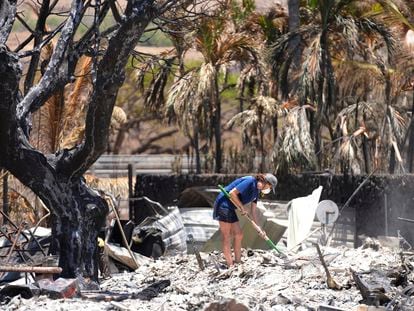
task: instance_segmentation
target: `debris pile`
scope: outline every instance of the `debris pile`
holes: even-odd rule
[[[275,251],[253,250],[243,250],[243,262],[227,269],[223,266],[224,260],[219,252],[200,253],[205,268],[201,270],[195,254],[167,256],[154,260],[149,258],[134,272],[115,274],[111,279],[103,280],[99,291],[82,292],[78,298],[52,300],[43,296],[26,299],[15,297],[0,307],[6,310],[73,310],[79,307],[95,310],[216,310],[223,308],[242,310],[358,310],[364,310],[360,304],[376,306],[381,310],[387,307],[391,310],[413,310],[414,300],[410,297],[414,293],[413,276],[414,253],[387,248],[379,246],[374,248],[366,247],[351,249],[344,247],[332,248],[320,247],[326,270],[322,264],[316,247],[310,247],[294,255],[282,259]],[[339,286],[335,289],[330,289],[327,281],[326,268],[331,279]],[[145,300],[141,294],[146,291],[149,294]]]

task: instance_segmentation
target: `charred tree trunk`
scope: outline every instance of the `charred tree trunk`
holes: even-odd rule
[[[52,215],[52,250],[59,255],[64,278],[82,276],[97,280],[98,263],[97,236],[104,222],[108,209],[106,202],[84,183],[83,175],[87,170],[105,150],[107,146],[110,121],[118,90],[124,81],[124,69],[131,53],[148,24],[155,16],[171,8],[175,1],[165,1],[162,6],[156,7],[153,0],[129,0],[126,5],[122,19],[113,29],[106,46],[99,49],[99,27],[108,9],[107,3],[100,4],[96,1],[96,14],[93,25],[75,45],[73,39],[82,18],[87,9],[83,0],[73,0],[70,13],[62,27],[57,29],[60,34],[49,62],[38,83],[31,88],[32,80],[26,80],[24,98],[19,90],[22,81],[22,69],[17,55],[4,46],[12,28],[16,13],[16,0],[4,0],[0,5],[0,103],[0,166],[5,168],[38,196],[50,210]],[[90,47],[95,42],[100,54],[92,55],[95,59],[93,71],[93,91],[88,103],[85,124],[85,136],[83,142],[70,149],[60,150],[54,154],[43,154],[29,143],[31,128],[31,115],[43,106],[51,96],[71,82],[79,57],[90,52]],[[25,56],[34,56],[33,67],[36,71],[38,50],[25,52]],[[50,12],[49,1],[44,1],[43,9]]]
[[[286,100],[289,96],[289,94],[292,88],[298,81],[289,81],[289,73],[290,69],[297,70],[300,68],[300,59],[301,55],[300,44],[301,39],[299,35],[295,35],[289,42],[288,46],[288,50],[290,55],[283,65],[281,69],[280,76],[280,88],[282,99]],[[288,0],[288,24],[289,32],[294,32],[299,28],[300,24],[300,14],[299,16],[300,0]]]
[[[63,214],[55,214],[52,220],[52,231],[53,237],[51,249],[53,253],[58,254],[60,259],[59,266],[63,268],[62,277],[72,278],[81,275],[96,280],[98,276],[98,255],[97,242],[98,233],[103,227],[108,209],[106,202],[100,197],[92,192],[84,183],[78,182],[72,186],[66,191],[59,194],[59,199],[64,202],[53,202],[54,205],[63,203],[67,205]]]

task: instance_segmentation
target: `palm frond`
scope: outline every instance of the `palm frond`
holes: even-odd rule
[[[356,24],[360,32],[363,32],[369,35],[379,35],[382,39],[387,47],[388,55],[389,60],[396,50],[396,41],[394,37],[388,27],[383,24],[372,19],[365,18],[357,21]]]
[[[157,111],[160,107],[164,105],[164,90],[168,80],[170,74],[172,70],[172,64],[175,57],[171,58],[160,61],[162,63],[157,72],[153,77],[145,93],[145,102],[152,111]]]
[[[247,130],[256,129],[258,126],[259,120],[258,116],[256,112],[252,110],[246,110],[244,111],[239,113],[234,116],[227,122],[226,127],[231,128],[236,125],[240,125],[243,131]]]
[[[84,130],[84,125],[82,121],[84,118],[87,104],[92,92],[92,78],[91,74],[92,58],[88,57],[83,57],[78,68],[76,73],[77,77],[72,90],[65,104],[64,111],[64,119],[63,128],[60,134],[59,140],[61,141],[61,146],[68,148],[72,147],[71,143],[78,143],[82,141]]]
[[[282,137],[280,145],[275,145],[274,152],[274,156],[276,163],[280,163],[280,166],[290,167],[299,164],[305,167],[313,167],[315,163],[315,155],[314,144],[310,134],[310,125],[306,115],[306,108],[302,107],[295,107],[288,113],[282,134]]]
[[[382,6],[385,11],[387,12],[396,19],[396,21],[405,25],[414,31],[414,25],[411,23],[409,21],[401,11],[400,8],[401,6],[405,6],[405,4],[403,1],[393,0],[377,0]],[[404,10],[408,11],[408,8]]]
[[[176,117],[179,126],[184,133],[190,135],[193,122],[197,112],[197,108],[196,107],[198,103],[196,99],[197,83],[198,76],[196,71],[192,70],[174,83],[169,90],[166,102],[166,116],[171,120]]]
[[[404,134],[406,130],[406,122],[399,112],[393,107],[389,104],[387,111],[387,118],[389,122],[390,133],[390,137],[394,140],[401,144],[402,141],[404,137]]]
[[[86,183],[93,188],[98,189],[111,194],[116,198],[127,198],[129,191],[128,182],[128,178],[122,177],[124,178],[99,178],[93,175],[87,174],[85,176]]]

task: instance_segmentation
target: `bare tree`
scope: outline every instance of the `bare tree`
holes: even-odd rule
[[[69,277],[82,276],[97,280],[97,237],[109,208],[103,199],[86,185],[83,175],[105,150],[107,146],[109,126],[118,90],[124,81],[124,68],[139,39],[150,22],[168,12],[174,11],[177,6],[188,5],[192,1],[159,0],[128,0],[124,8],[117,7],[114,0],[73,0],[69,13],[63,22],[54,29],[46,32],[45,23],[58,1],[43,1],[39,10],[39,18],[34,31],[13,51],[6,46],[7,39],[11,34],[13,25],[16,19],[23,20],[17,12],[17,0],[3,0],[0,6],[0,166],[4,167],[25,185],[34,191],[52,212],[52,250],[60,255],[59,265],[63,268],[62,276]],[[91,73],[92,77],[92,90],[87,105],[85,120],[85,132],[83,141],[69,149],[60,149],[53,154],[43,154],[29,143],[31,132],[31,115],[43,106],[48,99],[73,81],[78,60],[85,55],[92,57]],[[40,64],[39,56],[43,48],[53,39],[58,40],[47,64]],[[102,22],[111,12],[115,18],[116,23],[103,31]],[[87,15],[92,15],[94,20],[89,19],[88,28],[83,32],[77,31],[80,24]],[[27,73],[24,78],[21,62],[22,58],[29,59]],[[32,50],[23,50],[32,40],[34,45]],[[41,78],[37,81],[39,68],[42,72]]]

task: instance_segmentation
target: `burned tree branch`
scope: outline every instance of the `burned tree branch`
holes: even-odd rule
[[[35,30],[32,29],[20,15],[21,14],[16,14],[16,18],[26,29],[28,31],[32,34],[34,35],[35,34]]]
[[[112,14],[113,14],[114,18],[117,23],[121,23],[121,17],[116,6],[116,2],[113,0],[109,0],[109,2]]]
[[[12,28],[15,19],[16,13],[16,9],[17,1],[15,0],[5,0],[0,3],[0,45],[1,45],[5,44]]]
[[[25,40],[18,45],[14,51],[16,53],[23,49],[26,45],[30,43],[34,37],[33,33],[32,35],[31,33]]]
[[[67,173],[72,172],[72,177],[81,176],[96,160],[104,151],[107,143],[110,120],[118,89],[124,80],[124,69],[130,54],[147,26],[154,16],[156,11],[153,5],[154,0],[146,1],[129,1],[125,11],[127,17],[117,32],[110,40],[104,56],[98,65],[96,83],[88,109],[86,118],[85,141],[72,152],[70,162],[65,162],[67,158],[60,161],[61,169]]]
[[[30,89],[24,98],[19,104],[19,120],[24,123],[28,113],[32,113],[42,106],[47,99],[61,82],[65,77],[60,71],[63,62],[68,48],[72,42],[76,30],[80,22],[83,9],[83,1],[79,0],[75,0],[72,5],[71,12],[69,17],[66,22],[53,54],[51,58],[44,74],[35,88],[30,88]],[[27,83],[26,86],[30,85],[30,80],[26,79]]]
[[[34,47],[37,47],[41,43],[46,26],[46,20],[49,14],[49,4],[50,4],[49,0],[43,1],[38,14],[38,18],[35,29],[32,33],[34,34]],[[24,84],[24,92],[26,95],[33,84],[35,76],[36,69],[37,69],[40,58],[40,50],[34,54],[30,61],[29,67]],[[18,17],[24,26],[25,22],[19,17]]]
[[[154,137],[152,137],[147,140],[139,147],[131,152],[134,154],[138,154],[143,152],[147,150],[152,144],[154,142],[163,138],[170,136],[174,134],[179,131],[176,129],[172,129],[167,131],[166,131],[159,134]]]
[[[22,58],[29,56],[35,55],[39,54],[42,48],[46,45],[61,31],[65,24],[63,23],[62,23],[52,32],[50,33],[48,37],[43,40],[39,45],[40,46],[36,46],[33,50],[24,52],[23,53],[19,53],[19,57]]]

